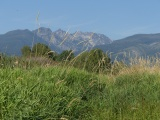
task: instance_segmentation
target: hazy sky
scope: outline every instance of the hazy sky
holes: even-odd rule
[[[123,38],[134,34],[143,33],[160,33],[160,0],[1,0],[0,7],[0,34],[4,34],[8,31],[18,29],[27,29],[32,30],[36,29],[40,26],[41,27],[49,27],[54,31],[60,28],[64,30],[69,30],[69,32],[82,31],[95,32],[104,34],[113,40]]]

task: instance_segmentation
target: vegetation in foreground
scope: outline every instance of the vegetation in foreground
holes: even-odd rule
[[[42,67],[40,66],[28,68],[25,69],[21,67],[2,67],[0,70],[0,118],[5,120],[14,119],[16,120],[21,119],[26,120],[61,119],[67,119],[71,120],[80,119],[85,119],[102,120],[106,119],[110,120],[117,119],[153,119],[155,120],[160,118],[160,112],[159,114],[160,104],[160,73],[159,64],[157,63],[153,65],[150,61],[138,60],[130,66],[126,67],[122,69],[118,73],[113,75],[112,73],[106,75],[102,74],[89,73],[84,70],[79,70],[75,68],[69,67],[54,66],[46,67]]]

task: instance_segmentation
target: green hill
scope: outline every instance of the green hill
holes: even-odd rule
[[[113,120],[118,119],[139,119],[143,120],[147,119],[158,120],[160,117],[159,108],[160,110],[159,102],[160,104],[160,84],[159,80],[160,78],[159,69],[156,69],[156,67],[151,68],[137,67],[133,66],[129,68],[121,70],[121,74],[114,76],[89,73],[85,71],[69,67],[50,67],[37,67],[29,69],[20,68],[16,68],[12,69],[8,68],[0,69],[0,79],[1,77],[0,86],[1,90],[0,91],[0,119],[8,120],[9,119],[17,119],[15,120],[24,119],[38,120],[47,119],[66,119],[73,120],[77,119],[104,120],[108,118]],[[151,69],[155,71],[151,73]]]

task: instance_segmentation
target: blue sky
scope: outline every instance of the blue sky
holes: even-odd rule
[[[1,0],[0,9],[0,34],[3,34],[11,30],[20,29],[27,29],[32,30],[36,29],[40,26],[41,27],[49,27],[54,31],[60,28],[69,32],[82,31],[95,32],[104,34],[113,40],[123,38],[135,34],[144,33],[148,34],[149,33],[160,33],[160,0]],[[35,19],[38,18],[38,20]]]

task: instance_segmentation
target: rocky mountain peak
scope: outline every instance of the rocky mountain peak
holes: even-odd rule
[[[84,32],[78,31],[72,34],[61,29],[59,29],[53,32],[48,28],[47,28],[42,27],[37,30],[34,31],[37,35],[43,39],[51,44],[58,46],[60,49],[64,50],[69,49],[73,49],[77,51],[81,51],[81,49],[85,46],[89,49],[95,46],[95,45],[99,45],[110,44],[111,42],[111,40],[106,36],[105,35],[91,32]]]
[[[32,31],[34,33],[39,37],[47,41],[49,41],[51,37],[52,32],[50,28],[41,27],[37,29]]]
[[[63,29],[59,29],[57,30],[53,33],[61,35],[62,34],[66,34],[66,31],[62,30]]]
[[[40,35],[48,35],[52,33],[51,29],[49,28],[41,27],[37,29],[32,32],[35,32]]]

